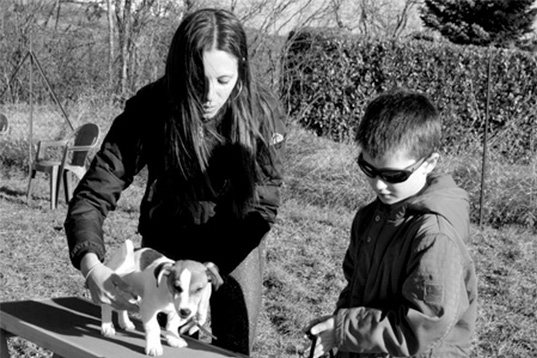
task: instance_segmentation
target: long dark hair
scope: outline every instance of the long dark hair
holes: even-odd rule
[[[243,216],[251,203],[255,200],[256,156],[260,145],[268,147],[268,134],[271,129],[273,112],[266,100],[265,92],[256,86],[252,78],[249,64],[246,34],[238,19],[229,11],[217,9],[202,9],[190,14],[183,19],[174,36],[168,53],[165,76],[172,110],[172,114],[166,125],[166,145],[167,151],[165,161],[169,189],[176,199],[186,204],[200,199],[208,191],[212,190],[207,174],[207,168],[213,146],[200,134],[204,132],[204,120],[202,114],[202,106],[207,86],[203,66],[203,52],[215,48],[233,55],[238,60],[238,77],[236,85],[226,103],[220,111],[224,113],[220,134],[228,149],[227,159],[231,174],[229,191],[232,198],[233,211],[238,216]]]

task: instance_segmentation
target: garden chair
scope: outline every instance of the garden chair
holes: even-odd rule
[[[6,134],[8,131],[9,127],[9,123],[7,118],[4,114],[0,113],[0,135]]]
[[[58,202],[60,188],[63,180],[66,200],[67,203],[71,198],[72,193],[71,182],[71,173],[75,175],[80,180],[86,172],[86,161],[91,150],[96,147],[100,132],[99,126],[92,123],[88,123],[81,126],[69,137],[63,140],[51,141],[39,141],[35,159],[31,164],[31,170],[28,187],[27,196],[28,203],[31,198],[32,182],[37,172],[43,172],[49,174],[50,186],[50,195],[51,209],[56,209]],[[57,160],[51,156],[54,152],[61,157]]]

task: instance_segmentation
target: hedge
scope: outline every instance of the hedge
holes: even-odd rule
[[[395,87],[404,87],[425,93],[434,101],[444,118],[445,149],[459,153],[475,146],[476,141],[481,142],[484,131],[487,95],[488,62],[491,55],[491,86],[489,134],[489,147],[510,162],[525,164],[532,161],[535,156],[537,139],[537,56],[522,51],[457,45],[420,40],[394,41],[381,40],[367,41],[355,36],[328,29],[307,29],[291,32],[287,40],[287,49],[282,65],[281,97],[289,113],[307,128],[314,130],[317,134],[337,140],[350,140],[368,102],[379,93]]]

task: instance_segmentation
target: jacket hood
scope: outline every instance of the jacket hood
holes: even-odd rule
[[[408,200],[407,205],[407,210],[417,211],[424,213],[430,213],[442,216],[456,229],[460,236],[465,240],[469,237],[469,198],[467,192],[461,188],[457,186],[450,175],[433,174],[428,177],[426,188],[420,194]]]

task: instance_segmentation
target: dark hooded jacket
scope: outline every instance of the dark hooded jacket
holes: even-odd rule
[[[477,300],[477,283],[474,265],[466,246],[469,240],[469,200],[466,192],[456,186],[451,177],[435,175],[428,178],[428,184],[421,193],[402,202],[389,206],[377,200],[359,210],[353,222],[351,234],[351,241],[343,263],[344,274],[348,284],[341,294],[337,303],[335,328],[340,357],[468,357],[475,327]]]
[[[140,208],[139,231],[142,237],[142,245],[159,251],[173,260],[188,259],[215,263],[224,276],[229,273],[259,244],[274,222],[280,201],[279,192],[282,181],[282,162],[281,153],[284,135],[284,126],[277,102],[273,97],[267,99],[273,113],[272,138],[267,138],[266,145],[259,143],[256,162],[257,176],[255,190],[257,200],[249,208],[245,216],[239,218],[233,214],[231,192],[229,183],[233,173],[234,152],[230,145],[218,145],[211,153],[207,171],[212,190],[206,193],[195,202],[175,204],[165,186],[164,160],[166,149],[164,143],[165,123],[171,112],[165,84],[162,79],[143,88],[132,98],[127,101],[124,111],[114,121],[88,171],[77,187],[70,202],[65,225],[72,264],[78,268],[82,257],[88,252],[96,253],[102,262],[105,256],[105,248],[103,240],[103,222],[110,211],[116,208],[121,193],[132,183],[134,178],[142,169],[147,168],[147,184]],[[267,145],[272,146],[276,153],[271,160],[267,153]]]

